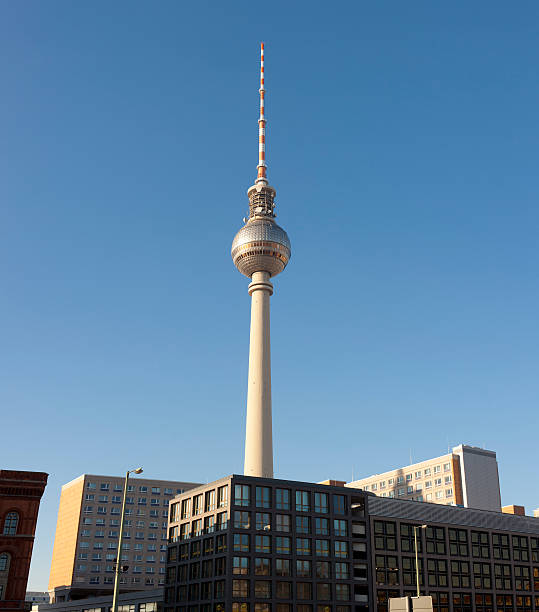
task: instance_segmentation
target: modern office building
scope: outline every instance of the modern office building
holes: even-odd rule
[[[41,472],[35,472],[8,470],[0,470],[0,610],[24,610],[30,607],[25,602],[27,584],[40,502],[47,483],[48,474]]]
[[[112,592],[114,577],[114,566],[117,556],[124,478],[85,474],[62,486],[49,582],[52,603],[96,595],[106,595]],[[167,535],[168,507],[170,499],[179,493],[194,487],[198,483],[145,479],[136,477],[131,479],[128,486],[122,552],[122,561],[128,568],[120,579],[120,591],[154,589],[164,583]]]
[[[371,596],[376,612],[388,612],[388,598],[415,595],[416,591],[414,528],[417,528],[419,572],[421,595],[432,595],[435,612],[539,612],[539,520],[532,517],[497,512],[428,504],[370,496],[367,501],[371,557]]]
[[[356,611],[366,612],[369,608],[368,539],[368,523],[365,508],[366,494],[355,489],[300,482],[233,475],[197,488],[175,498],[171,503],[165,606],[168,612],[311,612],[314,606],[316,612],[350,612],[352,604]]]
[[[360,488],[381,497],[430,502],[447,505],[455,505],[486,510],[501,511],[501,500],[496,452],[466,445],[460,445],[453,448],[451,453],[431,459],[350,482],[346,486]]]

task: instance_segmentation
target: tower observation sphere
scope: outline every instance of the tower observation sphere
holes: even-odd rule
[[[284,270],[291,257],[291,245],[286,231],[275,222],[275,189],[268,184],[265,151],[265,129],[264,44],[261,48],[259,139],[259,159],[255,184],[248,189],[249,207],[249,216],[233,240],[231,254],[234,264],[241,273],[251,279],[248,289],[251,299],[251,317],[245,454],[244,475],[273,478],[270,334],[270,297],[273,293],[273,285],[269,280]]]

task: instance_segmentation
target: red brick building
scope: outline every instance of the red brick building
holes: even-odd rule
[[[35,472],[4,470],[0,470],[0,612],[9,610],[18,611],[28,609],[25,598],[28,577],[40,501],[46,485],[48,474],[41,472]]]

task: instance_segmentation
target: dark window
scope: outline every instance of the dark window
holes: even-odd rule
[[[475,598],[475,602],[476,612],[493,612],[493,595],[490,593],[480,594],[476,593]]]
[[[328,494],[315,492],[314,496],[315,510],[316,513],[322,513],[327,514],[329,510],[328,498]]]
[[[327,561],[316,561],[316,578],[319,579],[325,580],[330,578],[330,563]]]
[[[311,555],[311,540],[308,538],[296,538],[296,554],[299,555],[307,555],[307,556]]]
[[[256,486],[256,506],[260,508],[271,508],[271,487],[266,487]]]
[[[296,560],[296,576],[299,578],[310,578],[312,574],[311,562],[307,560]]]
[[[267,599],[271,598],[271,581],[255,580],[255,598],[263,598]]]
[[[248,575],[249,571],[249,557],[233,557],[233,574],[242,575]]]
[[[492,589],[491,567],[489,563],[479,562],[474,562],[473,565],[474,587],[477,589]]]
[[[235,485],[235,497],[234,501],[235,505],[242,506],[250,506],[250,485]]]
[[[234,528],[250,529],[250,512],[246,511],[234,511]]]
[[[317,600],[326,601],[331,599],[331,585],[327,583],[322,583],[318,582],[316,586],[316,592]]]
[[[223,535],[218,535],[216,539],[217,548],[217,552],[219,553],[224,552],[227,550],[227,537],[224,533]]]
[[[276,514],[275,517],[276,522],[275,527],[276,531],[286,532],[290,532],[290,515]]]
[[[283,599],[290,599],[292,596],[292,590],[291,586],[292,586],[290,582],[286,582],[276,581],[276,597]]]
[[[416,585],[416,572],[415,557],[402,557],[402,580],[404,586],[411,586]],[[420,586],[424,586],[423,571],[423,561],[420,557],[418,560],[419,578]]]
[[[495,586],[496,590],[512,590],[512,579],[511,566],[507,564],[494,564]]]
[[[429,554],[437,554],[444,555],[446,554],[445,531],[444,527],[430,527],[430,526],[426,528],[426,552]]]
[[[379,586],[389,585],[390,586],[395,586],[399,584],[399,573],[397,560],[397,556],[392,556],[376,555],[375,558],[376,584]]]
[[[296,491],[296,511],[301,512],[310,512],[310,505],[309,492],[305,491]]]
[[[271,515],[268,513],[264,513],[256,512],[256,530],[263,531],[267,531],[271,530]]]
[[[226,572],[226,557],[218,557],[220,558],[215,559],[215,575],[218,576],[224,576]]]
[[[453,593],[453,612],[472,612],[472,598],[471,593]]]
[[[489,536],[487,532],[482,532],[473,531],[471,532],[472,554],[473,558],[479,558],[486,559],[490,558],[489,543]]]
[[[282,536],[276,536],[276,554],[290,554],[291,544],[290,537]]]
[[[17,529],[19,520],[19,516],[18,513],[13,511],[14,512],[8,512],[6,516],[4,521],[3,534],[6,535],[14,535],[17,533]]]
[[[310,517],[306,516],[300,516],[296,516],[296,534],[310,534]]]
[[[470,588],[471,584],[470,577],[470,569],[468,561],[463,561],[451,560],[451,583],[453,588]]]
[[[347,522],[346,520],[338,519],[334,519],[333,524],[334,522],[334,535],[337,537],[344,537],[348,536]]]
[[[290,510],[290,490],[277,488],[276,491],[276,508],[279,510]]]
[[[270,563],[270,558],[255,558],[255,575],[269,576],[271,572]]]
[[[349,580],[350,576],[349,564],[344,562],[335,562],[335,578],[342,580]]]
[[[312,584],[305,582],[297,582],[296,585],[297,595],[297,599],[304,600],[308,600],[312,599]]]
[[[415,544],[414,527],[419,527],[409,524],[400,524],[401,548],[401,552],[405,553],[408,552],[415,553]],[[422,538],[423,529],[419,528],[417,531],[417,541],[418,553],[423,553]]]
[[[350,600],[350,588],[348,584],[335,584],[335,596],[336,600],[341,601],[346,601]]]
[[[271,536],[263,535],[255,535],[255,551],[258,552],[267,553],[267,554],[271,553]]]
[[[468,541],[467,534],[466,530],[460,529],[449,528],[448,532],[449,536],[450,556],[457,556],[468,557]]]
[[[528,538],[524,536],[516,536],[512,536],[513,555],[513,559],[516,561],[529,562]]]
[[[315,542],[316,550],[316,556],[320,556],[325,557],[329,556],[329,540],[318,540],[318,538]]]
[[[335,553],[335,557],[348,558],[348,542],[344,541],[335,541],[334,544]]]
[[[286,577],[291,576],[290,559],[275,559],[275,572],[277,576],[282,577]]]
[[[428,586],[433,587],[437,586],[446,587],[448,586],[447,563],[446,560],[436,559],[427,559],[427,568]]]
[[[515,590],[520,591],[531,591],[531,581],[530,568],[527,566],[520,566],[514,565],[515,586]]]
[[[232,597],[238,597],[245,598],[249,597],[249,580],[238,579],[234,579],[232,582]]]
[[[329,535],[329,523],[328,519],[324,518],[317,517],[313,520],[315,520],[315,535],[325,535],[325,536]]]
[[[234,534],[233,539],[233,550],[237,552],[249,552],[250,548],[249,535],[247,534]]]
[[[396,543],[396,535],[395,524],[394,522],[380,521],[374,521],[375,545],[376,550],[380,550],[393,551],[397,550]]]
[[[346,509],[345,496],[343,495],[333,495],[333,510],[334,514],[343,515],[346,513]]]

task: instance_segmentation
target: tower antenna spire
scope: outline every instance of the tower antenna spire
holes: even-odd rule
[[[259,91],[260,95],[260,113],[258,121],[259,127],[259,159],[257,169],[257,178],[255,182],[267,184],[267,169],[265,157],[265,129],[266,125],[265,112],[265,95],[264,72],[264,43],[261,41],[261,53],[260,76],[260,87]]]

